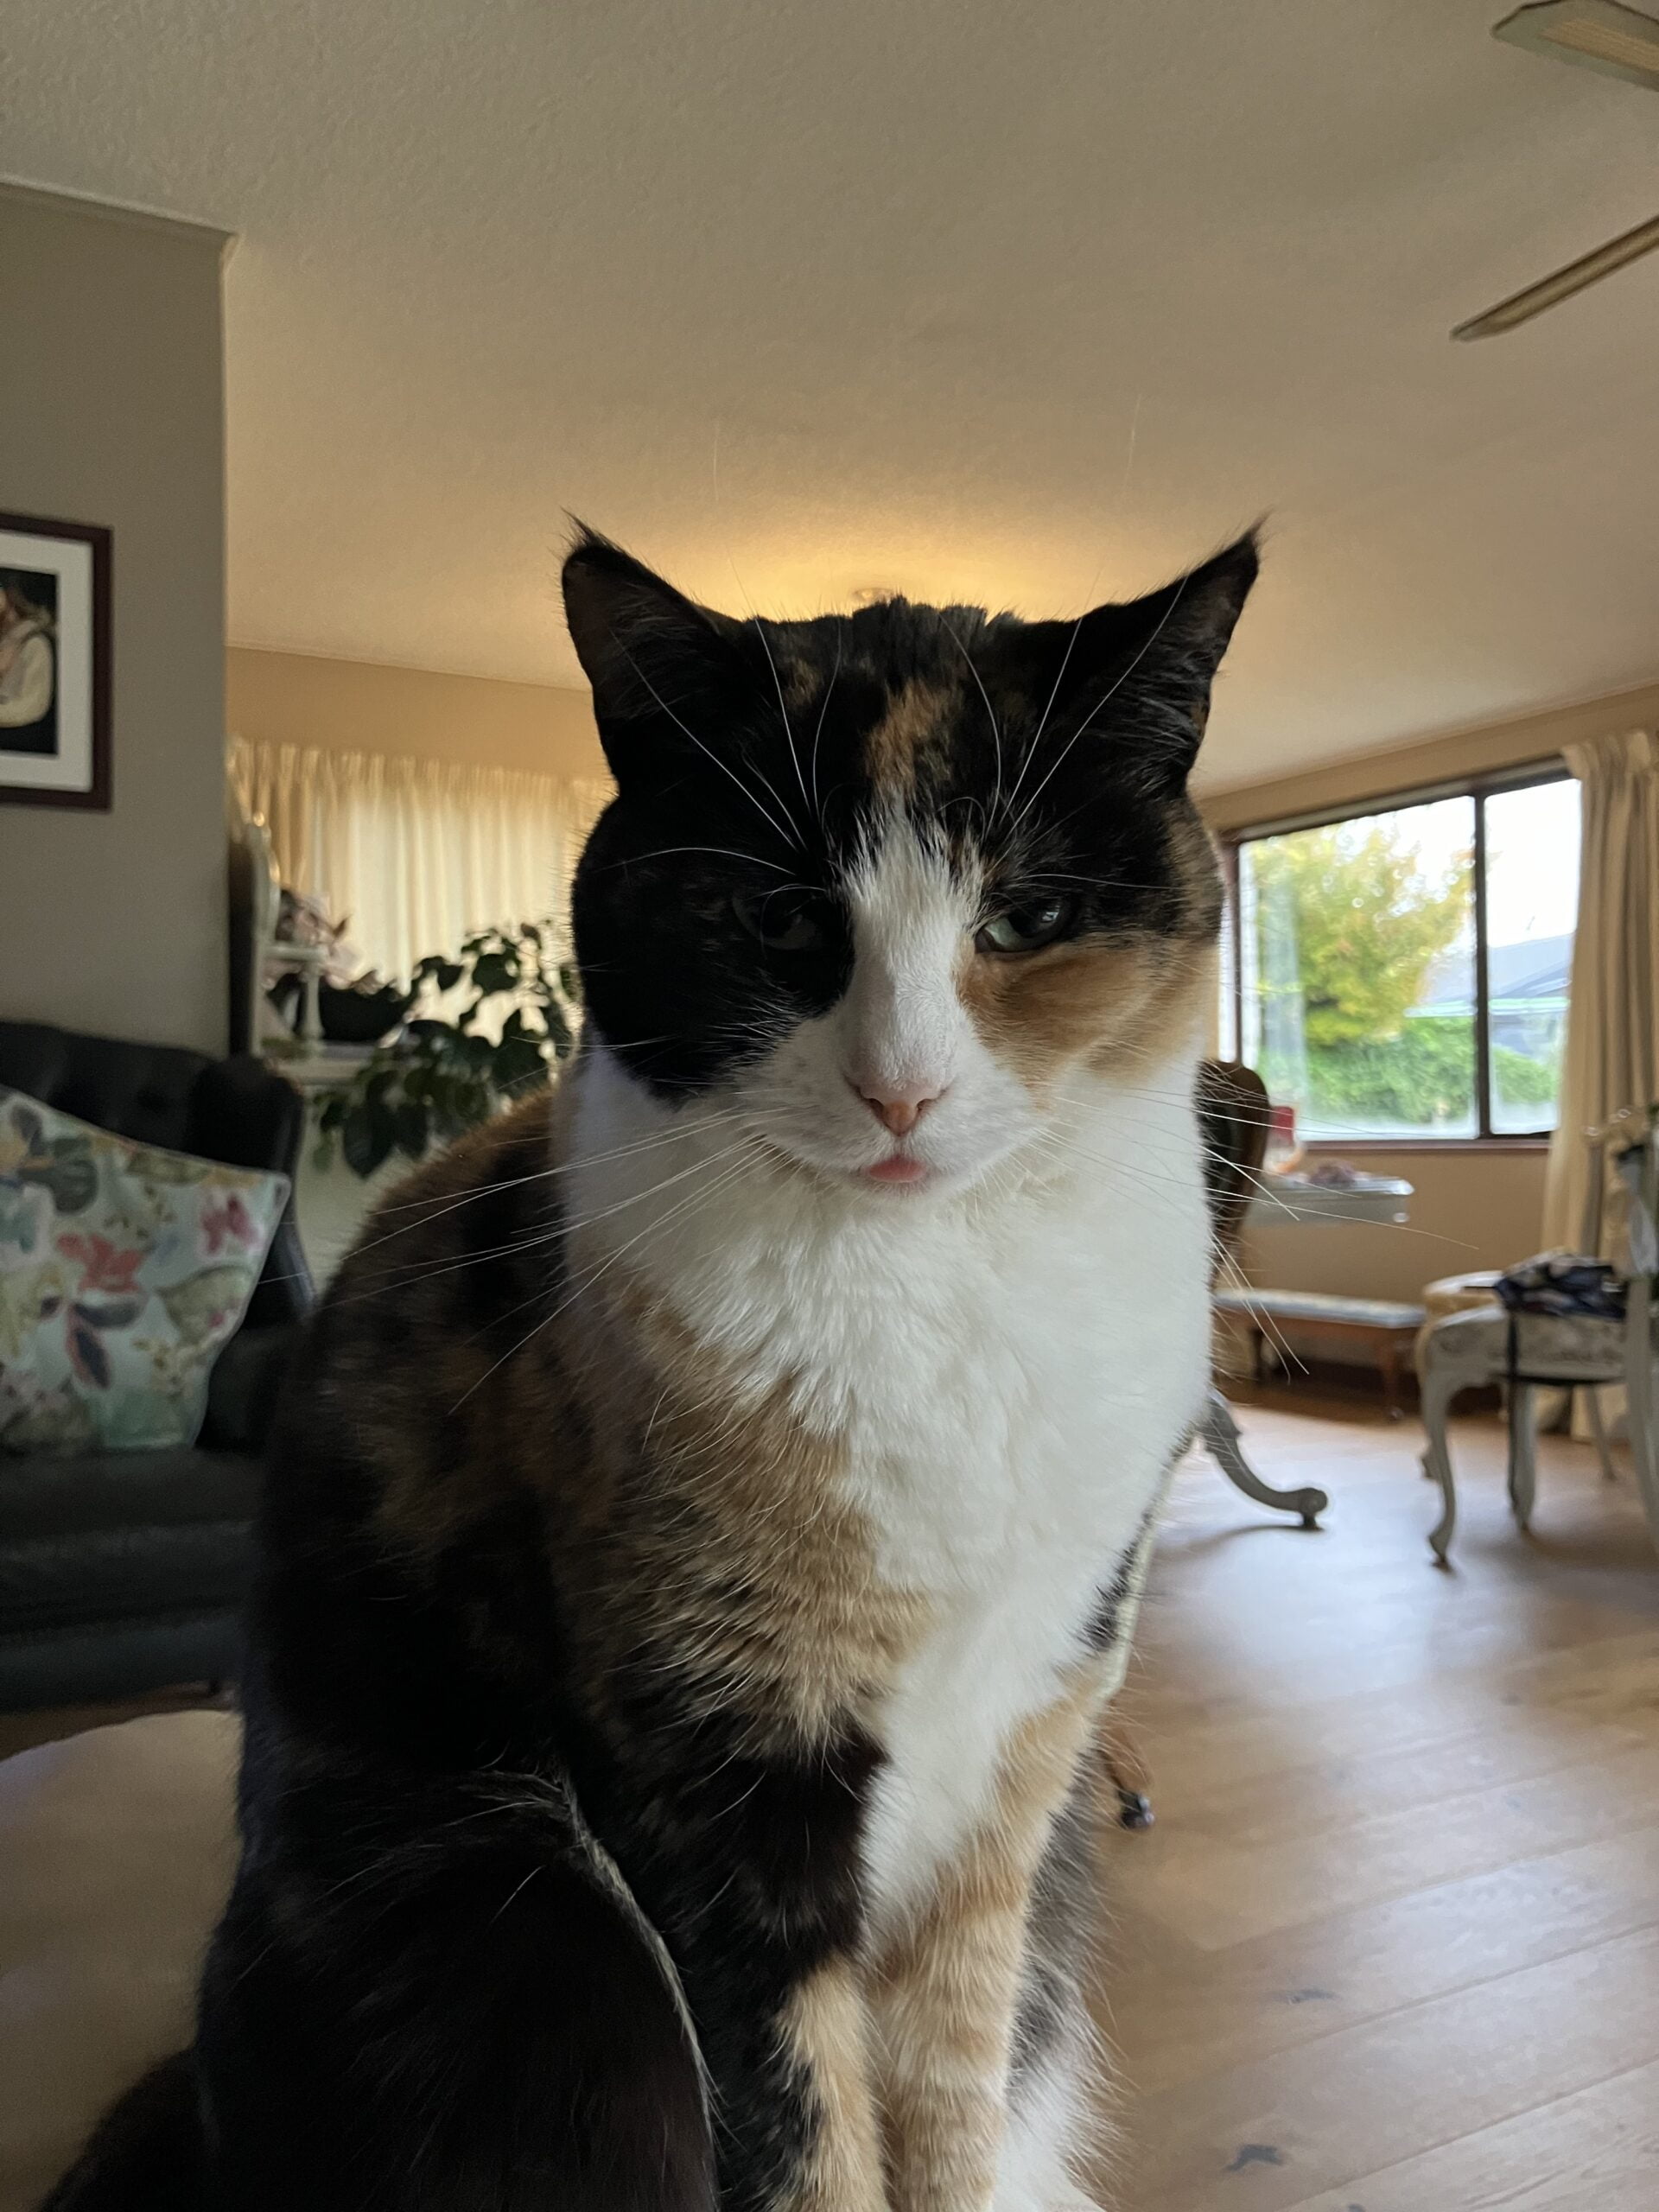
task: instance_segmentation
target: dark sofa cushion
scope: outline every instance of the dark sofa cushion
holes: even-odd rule
[[[251,1570],[252,1522],[261,1478],[256,1456],[296,1321],[308,1311],[313,1294],[289,1203],[241,1328],[216,1362],[201,1443],[194,1451],[0,1459],[0,1709],[131,1696],[165,1685],[231,1675],[237,1666],[238,1614]],[[183,1049],[76,1034],[43,1023],[0,1021],[0,1082],[124,1137],[244,1166],[295,1173],[304,1124],[304,1106],[295,1087],[249,1055],[220,1061]]]
[[[0,1021],[0,1083],[124,1138],[237,1166],[294,1175],[304,1126],[304,1103],[293,1086],[249,1054],[220,1060],[187,1049],[84,1035],[40,1023]],[[245,1324],[257,1327],[296,1319],[308,1309],[314,1294],[289,1202],[250,1303]]]
[[[213,1451],[258,1453],[270,1433],[279,1391],[301,1334],[299,1325],[270,1327],[244,1326],[217,1357],[210,1376],[207,1417],[197,1444]]]
[[[0,1551],[42,1535],[104,1535],[138,1526],[180,1527],[226,1519],[251,1520],[256,1511],[260,1485],[260,1463],[245,1454],[181,1448],[171,1451],[0,1457]]]
[[[8,1632],[193,1609],[235,1608],[245,1591],[252,1560],[251,1523],[260,1486],[260,1464],[249,1455],[192,1448],[171,1452],[90,1454],[60,1459],[43,1455],[0,1459],[0,1622]]]

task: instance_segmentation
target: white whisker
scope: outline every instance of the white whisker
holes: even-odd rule
[[[1038,798],[1099,712],[1122,688],[1146,657],[1175,613],[1192,571],[1187,572],[1176,585],[1170,604],[1142,645],[1108,690],[1081,720],[1079,725],[1030,797],[1015,822],[1015,828],[1028,817]]]
[[[690,729],[680,715],[663,699],[631,652],[623,648],[625,654],[657,704],[705,756],[725,773],[787,844],[802,842],[788,810],[765,774],[756,767],[753,773],[780,807],[789,828],[777,819],[730,766]]]

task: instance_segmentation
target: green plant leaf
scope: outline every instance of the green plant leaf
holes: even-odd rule
[[[372,1086],[358,1110],[347,1116],[342,1129],[342,1141],[346,1160],[355,1173],[365,1178],[372,1175],[389,1156],[396,1141],[396,1127],[392,1109],[383,1093]]]
[[[371,1175],[393,1151],[423,1158],[436,1142],[450,1141],[498,1111],[504,1101],[551,1080],[555,1067],[575,1046],[574,1010],[580,1006],[579,978],[572,963],[555,964],[552,955],[560,933],[551,920],[469,933],[456,957],[434,952],[416,963],[410,981],[447,993],[470,982],[468,1002],[451,1017],[426,1014],[410,1021],[395,1044],[379,1047],[347,1081],[318,1099],[319,1155],[337,1139],[354,1173]],[[507,993],[520,999],[508,1012],[497,1040],[476,1027],[486,1004]]]
[[[475,961],[473,972],[473,986],[482,998],[514,991],[518,982],[519,963],[516,954],[493,951],[483,954]]]
[[[425,1105],[405,1099],[392,1110],[397,1150],[412,1160],[418,1161],[425,1158],[429,1137],[429,1119]]]
[[[546,1077],[545,1062],[538,1047],[527,1038],[517,1036],[504,1038],[493,1054],[492,1071],[496,1089],[509,1096]]]

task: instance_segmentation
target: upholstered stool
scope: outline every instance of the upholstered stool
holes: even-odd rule
[[[0,2212],[31,2212],[74,2156],[104,2109],[155,2061],[188,2042],[197,1968],[234,1868],[233,1791],[240,1723],[226,1713],[194,1711],[134,1720],[30,1750],[0,1764]]]
[[[1391,1420],[1402,1418],[1398,1386],[1401,1360],[1415,1344],[1424,1321],[1423,1307],[1402,1302],[1349,1297],[1317,1292],[1277,1289],[1253,1285],[1244,1288],[1218,1288],[1211,1293],[1215,1313],[1242,1320],[1253,1337],[1256,1379],[1262,1380],[1266,1328],[1276,1325],[1281,1331],[1335,1340],[1342,1347],[1357,1344],[1376,1353],[1382,1377],[1386,1408]]]

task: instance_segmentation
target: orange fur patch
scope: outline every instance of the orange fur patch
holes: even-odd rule
[[[891,696],[887,712],[868,734],[865,754],[867,770],[879,793],[891,801],[903,800],[913,792],[916,783],[916,758],[918,749],[938,732],[957,702],[954,691],[912,678]]]
[[[840,1960],[823,1967],[798,1989],[785,2009],[783,2029],[792,2058],[810,2078],[819,2120],[811,2150],[787,2198],[788,2212],[887,2212],[879,2122],[873,2093],[867,2012],[854,1966]]]
[[[1178,812],[1169,825],[1169,856],[1181,912],[1174,934],[1132,933],[1116,939],[1076,938],[1020,957],[982,953],[965,946],[957,982],[958,994],[983,1043],[1040,1098],[1069,1068],[1083,1065],[1106,1072],[1191,1030],[1214,995],[1216,969],[1215,935],[1220,890],[1212,844],[1191,809]]]
[[[927,1905],[891,1936],[872,1963],[868,1984],[878,2035],[886,2145],[893,2212],[944,2212],[989,2202],[1005,2122],[1005,2101],[1032,1887],[1050,1832],[1098,1713],[1104,1670],[1093,1663],[1077,1669],[1066,1694],[1022,1725],[1003,1751],[991,1808],[942,1876]]]
[[[1068,1070],[1079,1065],[1109,1070],[1122,1055],[1135,1057],[1190,1027],[1214,981],[1214,955],[1209,944],[1147,935],[1115,942],[1084,938],[1063,943],[1022,958],[967,952],[957,987],[961,998],[982,1042],[1039,1097]]]
[[[845,1719],[877,1701],[926,1623],[924,1605],[878,1577],[868,1520],[844,1495],[839,1445],[805,1432],[790,1406],[786,1384],[748,1401],[723,1362],[622,1268],[614,1268],[572,1315],[567,1356],[584,1374],[583,1410],[606,1467],[628,1485],[626,1510],[616,1511],[612,1481],[601,1478],[577,1508],[604,1568],[592,1598],[619,1638],[658,1642],[704,1680],[710,1709],[732,1706],[753,1716],[754,1744],[820,1746]]]

